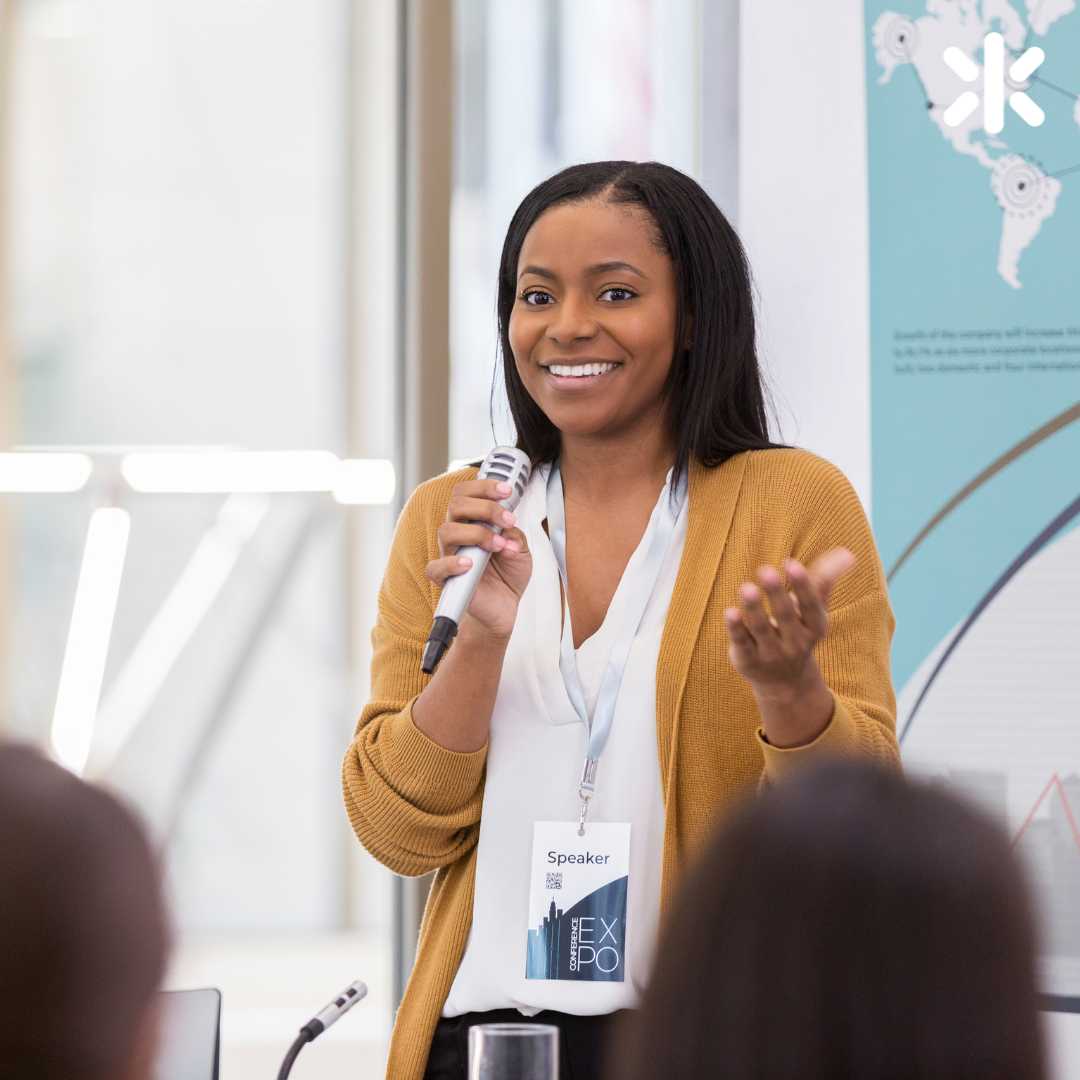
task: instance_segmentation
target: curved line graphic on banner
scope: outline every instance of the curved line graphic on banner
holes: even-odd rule
[[[969,615],[932,670],[917,698],[897,740],[902,743],[910,731],[920,707],[938,676],[960,643],[992,601],[1027,562],[1031,560],[1055,535],[1063,530],[1072,520],[1080,515],[1080,497],[1077,497],[1042,530],[998,578]]]
[[[887,574],[887,581],[891,581],[903,565],[934,529],[955,509],[995,475],[1054,434],[1080,418],[1080,402],[1078,402],[1034,431],[997,458],[947,501],[917,534],[901,554]]]

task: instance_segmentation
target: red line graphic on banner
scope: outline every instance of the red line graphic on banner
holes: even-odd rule
[[[1031,824],[1040,807],[1051,791],[1056,788],[1057,794],[1061,801],[1072,836],[1078,850],[1080,852],[1080,831],[1073,809],[1068,800],[1067,794],[1058,774],[1054,773],[1038,797],[1017,833],[1012,843],[1014,849],[1020,841]]]

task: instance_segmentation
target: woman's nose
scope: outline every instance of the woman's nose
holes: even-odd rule
[[[556,305],[547,333],[548,337],[559,345],[566,345],[578,340],[588,340],[597,334],[597,324],[588,310],[587,304],[578,298],[566,297],[560,304]]]

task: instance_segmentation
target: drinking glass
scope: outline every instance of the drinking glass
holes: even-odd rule
[[[553,1025],[522,1023],[478,1024],[469,1029],[469,1080],[558,1080],[559,1029]]]

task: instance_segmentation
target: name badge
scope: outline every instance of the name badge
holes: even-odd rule
[[[525,966],[527,979],[624,982],[626,950],[626,923],[631,825],[627,823],[591,823],[582,837],[577,822],[535,822],[530,872],[529,909]]]

